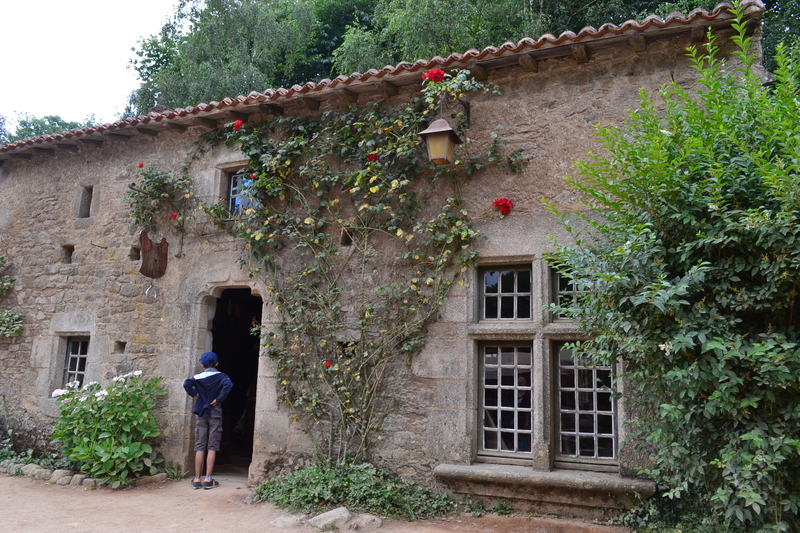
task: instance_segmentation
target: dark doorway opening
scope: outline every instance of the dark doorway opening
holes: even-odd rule
[[[223,436],[217,463],[224,468],[248,467],[252,458],[256,394],[256,387],[259,353],[259,337],[251,334],[251,329],[255,323],[260,324],[262,313],[262,298],[252,295],[250,289],[226,289],[218,299],[212,325],[213,350],[219,357],[218,369],[229,376],[234,385],[230,395],[223,405]]]

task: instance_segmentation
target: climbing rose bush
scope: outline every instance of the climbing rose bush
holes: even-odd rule
[[[62,445],[62,454],[77,466],[79,470],[102,483],[109,483],[114,488],[127,484],[137,477],[148,474],[155,474],[158,470],[156,465],[163,461],[152,448],[151,441],[160,434],[153,411],[157,397],[166,393],[160,389],[161,378],[144,378],[141,371],[135,371],[113,378],[111,385],[104,389],[99,382],[91,382],[81,387],[77,381],[68,383],[65,389],[57,389],[51,394],[58,402],[60,415],[51,440]]]

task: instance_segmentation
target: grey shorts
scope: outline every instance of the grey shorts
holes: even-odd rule
[[[208,417],[204,418],[196,417],[196,430],[195,451],[219,451],[222,433],[222,417]]]

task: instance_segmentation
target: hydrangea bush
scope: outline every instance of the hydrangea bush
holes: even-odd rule
[[[145,378],[140,370],[113,378],[111,386],[102,389],[100,382],[91,382],[81,386],[77,381],[67,384],[67,389],[56,389],[52,394],[58,401],[60,415],[51,440],[61,444],[63,453],[79,470],[102,483],[109,483],[115,489],[144,474],[155,474],[158,470],[156,465],[163,461],[152,447],[151,441],[160,434],[153,411],[157,397],[166,393],[160,389],[161,378]]]

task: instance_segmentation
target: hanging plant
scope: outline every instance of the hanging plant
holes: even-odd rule
[[[133,175],[137,181],[131,183],[124,199],[129,207],[129,216],[133,219],[135,224],[142,226],[147,231],[155,232],[167,225],[171,226],[184,234],[188,210],[191,206],[191,202],[194,196],[191,180],[188,176],[176,177],[169,172],[153,165],[143,163],[139,163]]]

